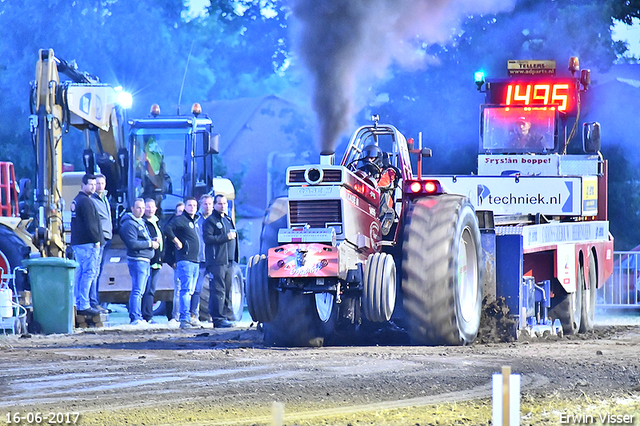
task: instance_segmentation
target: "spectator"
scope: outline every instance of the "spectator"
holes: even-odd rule
[[[195,289],[198,273],[198,264],[200,251],[199,246],[199,239],[196,227],[197,217],[197,200],[193,197],[189,197],[185,199],[185,208],[183,214],[176,217],[168,223],[165,229],[165,233],[168,239],[174,243],[176,250],[176,260],[180,291],[180,329],[187,329],[196,327],[199,324],[192,324],[190,315],[191,297]]]
[[[165,232],[164,251],[163,262],[171,266],[173,270],[174,280],[174,292],[171,316],[168,325],[171,328],[178,328],[180,324],[179,319],[179,308],[180,304],[179,289],[179,282],[176,265],[175,254],[175,246],[172,241],[168,241]],[[184,210],[184,202],[177,202],[174,215],[169,218],[168,223],[176,217],[181,215]]]
[[[127,249],[127,255],[128,267],[131,278],[132,284],[128,307],[130,320],[132,325],[145,325],[146,321],[142,317],[141,310],[142,296],[145,291],[146,286],[150,273],[150,261],[154,255],[154,250],[160,248],[160,243],[156,240],[152,239],[144,222],[143,217],[145,209],[145,203],[143,199],[137,198],[131,208],[131,212],[126,214],[121,220],[120,235]]]
[[[205,248],[202,231],[204,222],[213,212],[213,196],[206,194],[200,198],[200,214],[197,221],[198,235],[200,240],[199,271],[194,293],[192,294],[190,310],[192,323],[200,325],[199,317],[200,303],[200,299],[205,279],[208,279],[205,260]]]
[[[110,248],[113,228],[111,217],[111,211],[109,202],[107,198],[106,183],[106,177],[102,174],[96,174],[96,191],[90,196],[95,204],[99,216],[105,243],[101,245],[98,261],[99,266],[97,275],[91,284],[89,296],[91,307],[103,313],[109,313],[110,311],[102,307],[99,300],[99,284],[104,265],[105,257],[105,252]]]
[[[158,241],[159,247],[155,250],[154,255],[150,262],[150,274],[147,282],[146,289],[142,297],[142,318],[152,325],[156,322],[153,319],[153,309],[156,287],[162,265],[163,236],[159,226],[159,220],[156,214],[157,208],[155,200],[148,197],[145,201],[145,207],[143,219],[152,240]]]
[[[225,328],[233,326],[231,314],[233,310],[230,304],[230,295],[234,269],[234,265],[238,260],[238,244],[237,235],[233,221],[228,215],[228,202],[226,196],[218,194],[214,199],[214,212],[205,222],[203,231],[206,250],[207,269],[213,276],[210,287],[209,310],[215,327]]]
[[[75,258],[79,265],[75,271],[75,279],[74,292],[76,304],[77,315],[94,316],[101,312],[90,306],[90,288],[98,273],[100,248],[104,241],[100,218],[95,204],[90,198],[96,189],[96,180],[93,174],[85,174],[82,178],[81,190],[72,202],[70,207],[71,215],[71,244]]]

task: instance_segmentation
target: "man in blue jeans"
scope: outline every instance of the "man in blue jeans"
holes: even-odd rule
[[[95,204],[100,218],[105,243],[101,245],[98,261],[98,272],[90,287],[89,299],[91,307],[103,313],[111,312],[101,306],[99,300],[99,285],[100,277],[102,273],[105,260],[105,253],[110,246],[113,226],[112,225],[110,204],[107,198],[106,183],[106,177],[102,174],[96,174],[96,188],[91,197]]]
[[[166,225],[165,232],[168,241],[172,241],[176,248],[175,252],[177,264],[176,270],[180,284],[180,329],[187,329],[198,327],[199,323],[191,320],[190,311],[191,297],[194,293],[199,270],[200,241],[197,229],[197,221],[198,217],[197,212],[198,207],[196,199],[192,197],[185,198],[185,209],[181,216],[177,216]]]
[[[143,319],[141,310],[142,300],[142,296],[145,291],[148,278],[150,274],[150,260],[154,257],[155,249],[159,249],[159,243],[157,239],[152,239],[144,222],[143,217],[145,209],[145,203],[143,199],[139,198],[135,200],[130,213],[127,213],[121,220],[120,236],[127,248],[127,255],[128,267],[132,282],[132,289],[130,295],[128,308],[131,324],[138,326],[148,323]]]
[[[78,315],[93,316],[98,315],[100,312],[90,306],[89,294],[91,285],[98,273],[99,263],[99,257],[101,246],[104,242],[103,233],[99,215],[95,205],[90,197],[96,191],[96,180],[93,174],[85,174],[82,178],[81,190],[70,205],[71,217],[71,244],[75,258],[79,265],[75,271],[75,280],[74,291],[77,313]]]

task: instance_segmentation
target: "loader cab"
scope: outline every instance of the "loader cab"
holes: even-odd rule
[[[212,191],[214,178],[213,157],[218,151],[218,135],[213,133],[212,120],[205,115],[158,117],[130,120],[129,147],[128,187],[129,206],[136,197],[154,198],[161,211],[170,212],[175,210],[175,205],[189,195],[197,198]]]

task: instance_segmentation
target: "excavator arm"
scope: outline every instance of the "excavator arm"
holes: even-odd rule
[[[101,170],[107,177],[108,182],[117,182],[120,187],[126,188],[126,173],[121,173],[117,158],[125,153],[122,110],[117,101],[118,93],[113,87],[100,83],[98,78],[87,73],[79,72],[74,64],[55,57],[53,49],[39,51],[36,67],[36,78],[32,84],[31,101],[30,131],[36,154],[36,168],[35,203],[37,227],[33,242],[43,256],[63,257],[65,253],[64,232],[62,214],[64,207],[62,197],[62,137],[72,126],[85,133],[85,149],[82,156],[86,172],[94,173],[95,168],[94,157],[98,160]],[[95,136],[96,156],[91,148],[91,134]],[[71,80],[61,81],[60,74],[66,75]]]

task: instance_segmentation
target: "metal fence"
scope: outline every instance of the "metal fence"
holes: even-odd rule
[[[597,292],[596,304],[600,307],[623,308],[640,308],[639,298],[640,294],[640,275],[639,260],[640,252],[634,251],[616,251],[614,254],[614,267],[613,274]]]

